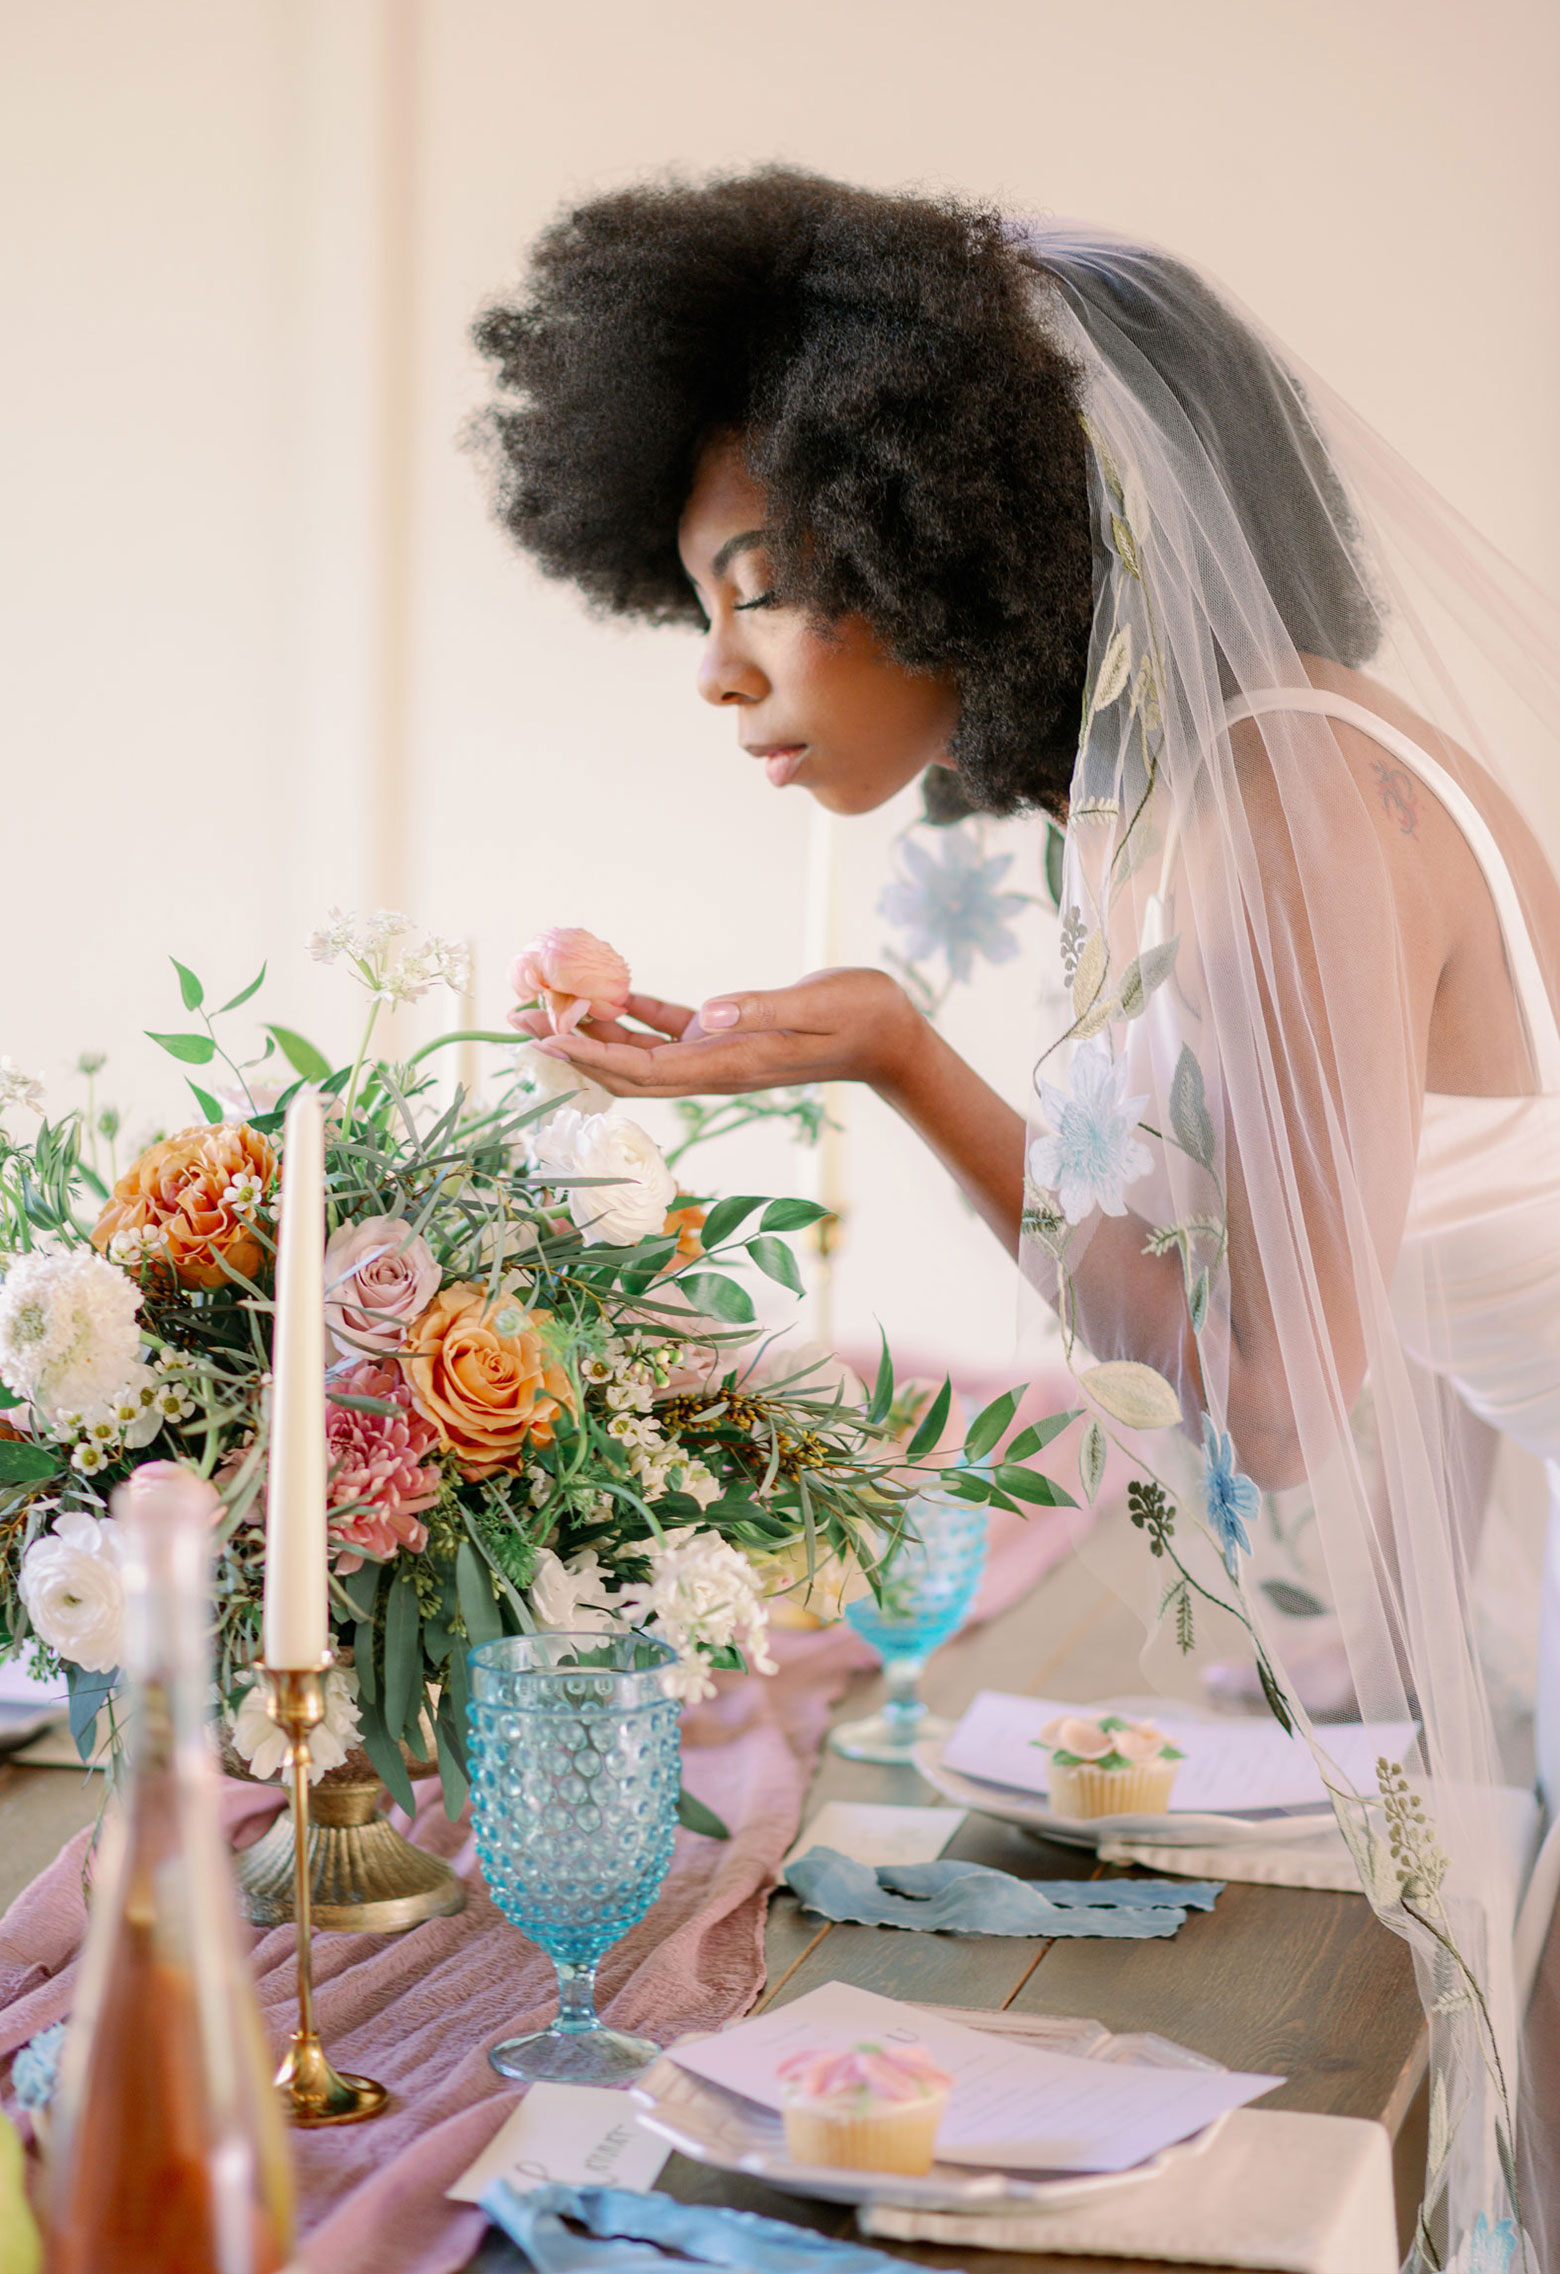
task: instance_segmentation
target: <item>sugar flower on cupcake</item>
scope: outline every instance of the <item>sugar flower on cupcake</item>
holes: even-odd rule
[[[1108,1713],[1099,1716],[1063,1715],[1055,1718],[1041,1731],[1038,1743],[1050,1751],[1049,1787],[1052,1804],[1058,1814],[1082,1818],[1123,1813],[1158,1813],[1166,1810],[1178,1763],[1184,1756],[1155,1724]]]

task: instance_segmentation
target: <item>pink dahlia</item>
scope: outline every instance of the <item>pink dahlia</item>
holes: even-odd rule
[[[327,1389],[330,1534],[338,1571],[351,1572],[366,1558],[389,1560],[400,1548],[420,1554],[428,1539],[427,1527],[416,1518],[439,1498],[443,1476],[433,1456],[439,1447],[439,1432],[415,1410],[405,1381],[397,1369],[367,1360],[329,1378]],[[386,1401],[396,1408],[394,1415],[364,1412],[334,1402],[340,1393]]]
[[[569,1033],[587,1017],[607,1020],[623,1013],[632,983],[628,964],[615,949],[586,930],[572,927],[555,927],[535,937],[512,963],[508,977],[515,994],[525,1002],[538,997],[545,1003],[554,1032]]]

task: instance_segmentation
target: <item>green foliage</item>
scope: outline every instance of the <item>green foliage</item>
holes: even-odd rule
[[[159,1033],[147,1030],[149,1038],[182,1063],[193,1065],[207,1065],[216,1054],[216,1045],[210,1034],[182,1033]]]
[[[305,1081],[323,1084],[332,1072],[329,1062],[313,1044],[292,1030],[274,1023],[268,1023],[266,1029],[294,1071]]]
[[[1162,1557],[1174,1534],[1176,1511],[1162,1487],[1156,1482],[1135,1478],[1128,1486],[1128,1513],[1133,1524],[1146,1532],[1152,1555]]]
[[[187,1011],[200,1010],[204,1000],[204,990],[201,982],[191,970],[174,958],[169,958],[178,977],[183,1005]]]

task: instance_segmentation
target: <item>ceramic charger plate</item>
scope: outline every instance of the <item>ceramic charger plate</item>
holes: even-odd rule
[[[993,1817],[1056,1842],[1093,1848],[1103,1841],[1135,1841],[1155,1846],[1204,1848],[1268,1845],[1313,1839],[1332,1827],[1334,1820],[1329,1804],[1238,1812],[1173,1811],[1115,1815],[1085,1819],[1066,1817],[1052,1811],[1047,1795],[972,1777],[943,1763],[945,1740],[927,1740],[915,1748],[914,1762],[921,1775],[954,1805]],[[1081,1713],[1117,1712],[1129,1718],[1150,1718],[1167,1705],[1161,1697],[1123,1696],[1076,1708]],[[1176,1700],[1177,1720],[1223,1720],[1207,1710]]]
[[[694,2162],[758,2179],[787,2193],[853,2205],[873,2203],[927,2211],[1044,2213],[1142,2181],[1205,2151],[1228,2118],[1222,2115],[1200,2132],[1121,2174],[1036,2174],[937,2162],[924,2177],[793,2163],[787,2154],[781,2116],[699,2077],[663,2054],[631,2088],[641,2122]],[[1091,2020],[983,2012],[925,2005],[919,2010],[1047,2050],[1107,2062],[1216,2072],[1224,2066],[1168,2040],[1147,2034],[1115,2035]],[[677,2042],[691,2045],[708,2033],[699,2032]]]

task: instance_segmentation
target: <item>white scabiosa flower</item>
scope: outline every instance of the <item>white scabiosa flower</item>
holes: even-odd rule
[[[0,1378],[12,1392],[43,1412],[91,1410],[128,1380],[139,1359],[140,1337],[136,1321],[142,1293],[124,1272],[88,1248],[59,1252],[26,1254],[13,1259],[0,1286]]]
[[[1089,1043],[1078,1048],[1072,1061],[1070,1094],[1044,1081],[1039,1084],[1040,1104],[1054,1134],[1036,1140],[1029,1149],[1029,1177],[1042,1190],[1053,1191],[1068,1223],[1078,1223],[1096,1207],[1105,1215],[1126,1214],[1125,1187],[1149,1171],[1152,1157],[1135,1133],[1147,1096],[1126,1096],[1128,1074],[1125,1062],[1113,1061],[1104,1043]]]
[[[326,1672],[323,1687],[324,1717],[309,1733],[310,1783],[316,1785],[327,1772],[341,1766],[361,1740],[358,1677],[354,1667],[336,1666]],[[257,1781],[278,1779],[287,1765],[288,1739],[266,1710],[264,1684],[257,1680],[246,1692],[233,1723],[230,1741]]]
[[[58,1515],[52,1532],[35,1540],[23,1559],[18,1585],[33,1627],[44,1643],[61,1657],[89,1671],[109,1673],[120,1664],[123,1615],[123,1592],[117,1527],[112,1519],[96,1519],[82,1511]],[[91,1453],[94,1449],[83,1446],[77,1453]]]
[[[663,1229],[668,1210],[676,1196],[676,1182],[653,1138],[633,1121],[606,1115],[588,1115],[566,1106],[545,1122],[534,1143],[537,1160],[544,1173],[610,1181],[572,1186],[567,1197],[570,1213],[588,1243],[628,1246]]]
[[[553,1550],[543,1549],[538,1555],[529,1596],[531,1609],[543,1628],[563,1632],[601,1632],[613,1630],[618,1624],[615,1601],[606,1589],[606,1575],[594,1550],[581,1553],[567,1566]]]
[[[677,1531],[649,1548],[651,1576],[646,1584],[624,1588],[618,1600],[624,1622],[643,1627],[676,1651],[678,1663],[662,1676],[666,1693],[691,1703],[714,1694],[709,1656],[734,1646],[741,1651],[751,1670],[772,1674],[777,1668],[767,1649],[767,1615],[756,1572],[746,1557],[712,1529]]]

